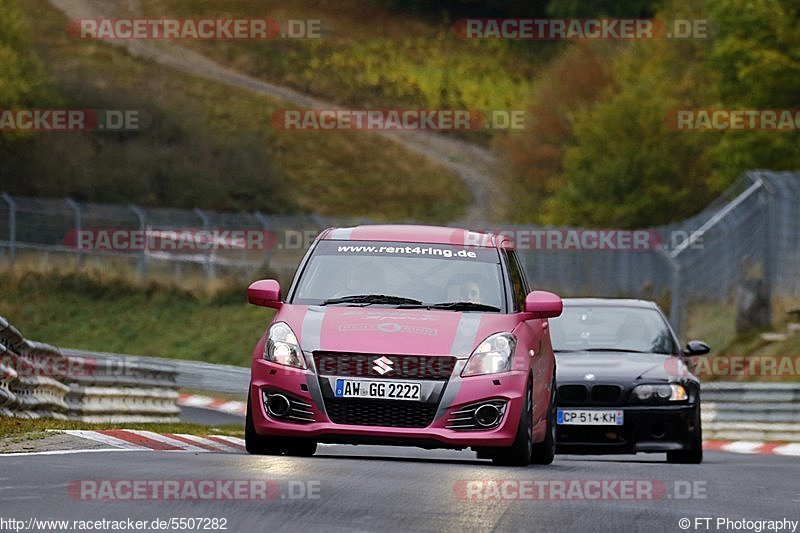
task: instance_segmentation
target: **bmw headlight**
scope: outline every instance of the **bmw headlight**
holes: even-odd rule
[[[287,324],[283,322],[277,322],[270,327],[267,341],[264,347],[264,358],[278,364],[304,369],[306,368],[305,360],[295,334]]]
[[[511,371],[513,354],[514,354],[517,340],[511,333],[497,333],[486,338],[472,353],[461,375],[464,377],[499,373]]]
[[[642,401],[680,401],[687,400],[688,396],[686,390],[683,386],[676,384],[643,384],[635,387],[632,392],[633,398]]]

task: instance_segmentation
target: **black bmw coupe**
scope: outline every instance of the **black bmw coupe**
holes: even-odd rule
[[[552,341],[557,360],[557,448],[559,453],[588,454],[654,452],[666,453],[669,463],[701,463],[703,455],[700,410],[700,382],[692,373],[690,357],[707,354],[710,347],[701,341],[692,341],[683,349],[662,311],[654,302],[640,300],[588,299],[565,299],[563,316],[550,320]]]

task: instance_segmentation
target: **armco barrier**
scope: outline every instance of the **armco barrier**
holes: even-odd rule
[[[702,384],[702,415],[704,435],[706,439],[774,441],[800,442],[800,384],[720,382],[707,382]],[[210,393],[239,394],[244,397],[248,388],[250,373],[248,368],[212,364],[203,362],[95,353],[87,353],[89,357],[127,359],[160,363],[172,362],[178,369],[177,383],[179,388]],[[70,350],[64,350],[65,353],[78,353]]]
[[[67,399],[71,415],[89,421],[134,421],[137,414],[147,411],[149,416],[169,418],[176,415],[177,388],[211,393],[238,394],[244,397],[248,388],[250,372],[248,368],[191,361],[62,349],[61,353],[77,364],[96,365],[96,368],[73,380]],[[800,442],[800,383],[705,382],[702,386],[702,415],[704,439]],[[0,398],[4,398],[2,384],[8,380],[0,367]],[[4,407],[0,399],[0,416]]]
[[[197,361],[137,356],[102,352],[91,352],[65,348],[61,351],[68,356],[83,356],[98,360],[108,360],[120,363],[124,361],[136,361],[154,364],[170,365],[177,370],[177,386],[181,389],[204,392],[212,392],[245,396],[250,381],[250,369],[229,365],[214,364]]]
[[[121,365],[114,361],[67,355],[57,348],[46,344],[26,340],[18,330],[6,320],[0,316],[0,416],[23,418],[55,418],[91,422],[172,422],[178,420],[176,368],[172,365],[140,360],[126,360]]]
[[[172,365],[146,360],[132,356],[122,359],[111,358],[68,352],[70,359],[76,362],[77,370],[71,378],[67,401],[71,418],[87,422],[102,422],[121,423],[175,421],[180,413],[177,403],[178,396],[176,379],[178,370]]]
[[[800,383],[709,382],[703,385],[701,393],[702,403],[702,417],[704,437],[708,439],[800,442]]]

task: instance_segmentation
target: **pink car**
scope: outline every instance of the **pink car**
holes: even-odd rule
[[[562,300],[550,292],[531,292],[511,242],[500,236],[452,228],[419,226],[362,226],[325,230],[308,250],[284,299],[278,281],[262,279],[248,287],[249,303],[278,309],[274,319],[254,349],[246,425],[246,446],[249,453],[311,456],[319,443],[407,445],[429,448],[473,449],[481,457],[506,465],[550,464],[555,452],[555,363],[547,321],[562,314]]]

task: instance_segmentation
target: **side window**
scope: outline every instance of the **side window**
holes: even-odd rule
[[[514,307],[516,312],[524,309],[524,303],[527,293],[527,289],[524,274],[520,266],[515,252],[509,250],[506,254],[512,286],[514,299]]]

